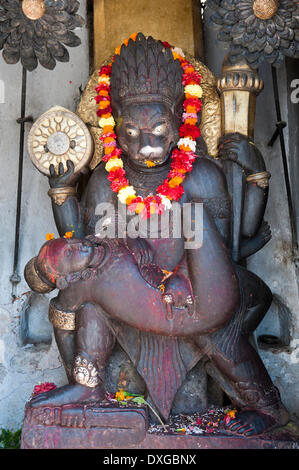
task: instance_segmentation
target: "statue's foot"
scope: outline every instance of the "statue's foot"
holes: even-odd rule
[[[289,421],[289,415],[286,409],[282,406],[276,409],[266,410],[247,410],[241,411],[237,414],[236,418],[232,420],[226,425],[226,429],[234,434],[248,436],[258,435],[284,425]]]
[[[34,408],[46,406],[52,407],[65,405],[68,404],[87,404],[93,402],[101,402],[105,397],[105,391],[103,385],[98,386],[93,388],[88,387],[75,383],[77,384],[69,384],[53,390],[40,394],[35,397],[33,397],[28,405]]]

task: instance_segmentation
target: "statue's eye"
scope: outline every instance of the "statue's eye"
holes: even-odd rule
[[[129,127],[126,130],[127,134],[131,137],[137,137],[139,134],[139,130],[135,128]]]
[[[155,127],[152,132],[154,135],[158,136],[162,135],[166,133],[167,126],[166,123],[162,123],[164,124],[160,124],[156,126]]]

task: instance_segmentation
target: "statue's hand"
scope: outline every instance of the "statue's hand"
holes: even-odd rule
[[[252,238],[242,241],[241,252],[241,258],[245,258],[255,253],[261,249],[270,241],[272,237],[270,225],[265,221],[263,221],[256,235]]]
[[[78,179],[81,173],[74,173],[74,164],[71,160],[67,160],[66,164],[67,166],[67,171],[64,171],[64,167],[62,163],[59,164],[58,173],[57,175],[53,164],[50,165],[49,170],[50,171],[49,182],[51,188],[61,188],[71,186],[75,186]]]
[[[258,172],[265,171],[265,166],[263,158],[261,154],[255,146],[249,140],[245,135],[238,133],[231,133],[225,135],[219,139],[219,155],[222,160],[228,159],[233,160],[240,164],[242,167],[250,173],[254,173]]]

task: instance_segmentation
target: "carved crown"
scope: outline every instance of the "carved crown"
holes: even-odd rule
[[[169,48],[165,48],[161,41],[154,40],[151,36],[147,38],[141,33],[137,34],[136,41],[130,39],[127,46],[123,43],[119,55],[116,55],[112,66],[111,83],[111,97],[113,102],[135,101],[151,101],[156,100],[168,102],[171,107],[174,104],[183,96],[182,71],[179,61],[174,59],[172,54]]]

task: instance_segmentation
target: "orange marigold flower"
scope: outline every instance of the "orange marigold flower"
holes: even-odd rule
[[[114,128],[113,126],[109,125],[110,126],[105,126],[103,129],[103,133],[106,133],[113,132]],[[108,116],[106,115],[102,116],[106,118]]]
[[[115,147],[104,147],[104,152],[105,154],[109,154],[113,152],[114,148]]]
[[[115,55],[120,55],[120,52],[121,46],[118,46],[115,50]]]
[[[188,146],[180,145],[180,150],[188,152],[192,151],[190,150],[192,149]]]
[[[130,205],[136,197],[134,196],[129,196],[126,200],[126,205]]]
[[[104,143],[109,143],[115,140],[113,137],[107,137],[104,139]]]
[[[111,117],[112,115],[110,112],[109,113],[103,114],[101,117],[105,119],[107,119]],[[113,130],[113,129],[112,125],[110,128]],[[107,126],[105,126],[104,128],[105,130]]]
[[[74,231],[70,231],[72,232],[65,232],[64,238],[72,238],[73,234]]]
[[[132,36],[131,34],[129,38],[133,40],[134,41],[136,41],[137,35],[139,33],[134,32],[136,33],[133,33]]]
[[[236,409],[232,410],[229,410],[226,414],[232,418],[234,419],[236,415],[237,411]]]
[[[172,188],[179,186],[183,180],[183,178],[178,176],[175,177],[169,180],[169,186]]]
[[[46,240],[48,241],[52,239],[54,239],[54,234],[52,233],[47,233],[46,236]]]
[[[184,68],[184,73],[193,73],[195,71],[194,67],[190,66],[188,67],[185,69]]]
[[[100,90],[99,95],[104,96],[108,96],[109,94],[107,90]]]
[[[159,287],[160,292],[163,293],[164,293],[165,289],[165,285],[163,284],[162,283]]]
[[[146,163],[149,168],[152,167],[154,167],[156,165],[155,162],[148,160],[147,159]]]
[[[190,106],[189,104],[186,108],[186,112],[189,113],[197,113],[197,110],[195,106]]]
[[[197,121],[197,119],[193,118],[195,119],[190,118],[184,121],[186,122],[183,123],[191,125],[196,125]]]
[[[175,52],[173,50],[172,52],[174,60],[178,59],[180,62],[184,60],[184,58]]]
[[[112,172],[117,171],[119,167],[115,166],[116,167],[112,167],[110,171],[109,169],[109,173]]]
[[[121,390],[118,392],[116,392],[115,397],[118,401],[124,401],[125,399],[125,397],[123,389],[119,389]]]
[[[100,101],[99,105],[99,109],[104,109],[108,107],[109,105],[110,107],[110,101]]]

